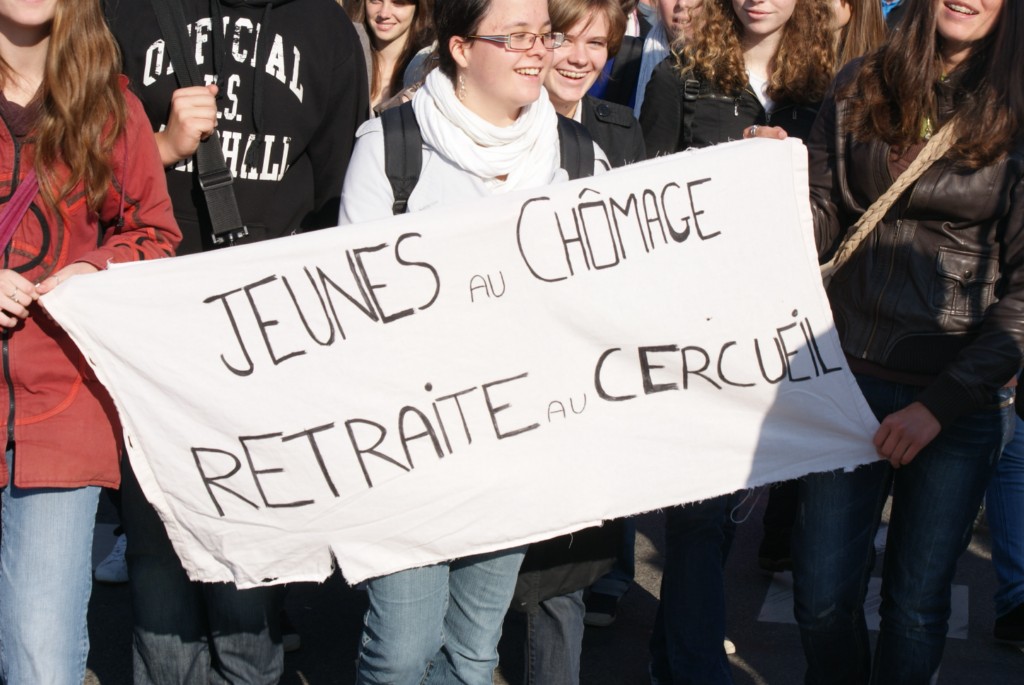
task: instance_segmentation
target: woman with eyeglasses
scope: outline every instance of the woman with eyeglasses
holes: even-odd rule
[[[563,34],[552,32],[546,0],[444,0],[435,4],[439,66],[430,72],[410,104],[422,137],[422,161],[419,179],[407,200],[407,212],[478,197],[546,186],[569,178],[560,166],[559,119],[542,85],[552,62],[552,51],[563,42]],[[489,685],[498,659],[497,648],[504,616],[510,604],[525,545],[391,574],[367,581],[368,603],[357,665],[357,684],[409,685],[459,682],[465,685]],[[383,120],[373,119],[361,127],[343,188],[340,225],[390,217],[396,210],[394,192],[385,174]],[[595,144],[595,159],[607,166],[607,160]]]

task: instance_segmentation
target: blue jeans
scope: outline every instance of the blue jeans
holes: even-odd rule
[[[994,466],[1012,425],[1012,407],[974,412],[949,425],[908,465],[895,470],[884,460],[847,473],[837,472],[810,475],[801,480],[799,512],[793,538],[795,612],[807,661],[806,685],[877,684],[926,685],[937,671],[943,653],[950,611],[950,588],[958,559],[970,541],[973,524]],[[894,493],[882,576],[881,624],[872,665],[863,605],[874,558],[873,541],[890,487]],[[859,387],[879,420],[913,402],[920,389],[858,375]],[[1012,397],[1012,391],[1003,389],[1001,397]]]
[[[89,646],[87,611],[92,585],[91,566],[93,534],[100,487],[21,489],[11,483],[0,491],[0,682],[12,685],[45,683],[55,685],[81,685],[84,679]],[[11,450],[6,455],[13,476],[15,466]]]
[[[265,587],[241,590],[229,583],[198,583],[189,579],[171,545],[161,521],[142,493],[128,462],[124,458],[122,469],[122,523],[127,539],[127,559],[134,617],[133,664],[134,684],[187,685],[194,683],[236,683],[240,685],[276,684],[282,675],[284,665],[279,623],[283,587]]]
[[[490,685],[498,659],[497,647],[504,617],[512,598],[517,576],[526,548],[518,548],[468,557],[445,563],[402,571],[370,580],[366,583],[369,600],[357,663],[357,684],[403,685],[436,684]]]
[[[987,492],[987,516],[992,538],[992,558],[999,586],[995,598],[996,616],[1003,616],[1024,602],[1024,420],[1016,418],[1014,436],[1004,449]]]
[[[525,644],[525,669],[527,685],[578,685],[584,627],[583,620],[585,612],[582,589],[575,592],[551,598],[541,602],[536,611],[527,614],[527,638]]]
[[[651,681],[653,685],[729,685],[733,682],[729,664],[723,645],[725,634],[724,555],[727,548],[726,522],[734,503],[734,495],[725,495],[700,502],[666,509],[665,558],[661,588],[661,596],[650,644],[651,658]]]

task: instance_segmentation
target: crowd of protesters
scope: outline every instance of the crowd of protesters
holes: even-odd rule
[[[7,441],[0,469],[0,684],[80,685],[85,674],[93,528],[100,491],[116,491],[124,534],[96,578],[131,585],[134,683],[278,683],[291,630],[282,606],[287,587],[247,588],[190,581],[121,449],[119,422],[110,399],[64,332],[39,310],[38,299],[66,281],[120,262],[193,253],[365,221],[605,172],[644,159],[743,138],[800,139],[807,145],[814,233],[821,261],[837,263],[826,289],[847,363],[881,426],[870,440],[880,459],[855,471],[817,474],[771,487],[759,560],[768,571],[791,569],[808,685],[931,684],[939,671],[950,613],[950,583],[986,493],[997,579],[995,638],[1024,644],[1024,425],[1014,412],[1015,387],[1024,357],[1024,5],[1012,0],[456,0],[254,0],[0,0],[0,355]],[[533,685],[578,684],[584,625],[607,625],[632,578],[634,527],[627,519],[561,538],[394,573],[365,582],[368,604],[356,667],[358,684],[491,683],[503,618],[511,606],[527,613],[525,680]],[[667,509],[661,594],[650,646],[650,682],[659,685],[732,683],[725,630],[725,564],[737,493]],[[878,636],[872,649],[863,609],[882,510],[891,495]],[[415,134],[413,150],[398,151],[421,165],[414,187],[401,189],[389,182],[385,140],[390,126]],[[226,169],[234,179],[226,196],[211,179]]]

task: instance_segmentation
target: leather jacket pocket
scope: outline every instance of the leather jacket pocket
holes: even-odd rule
[[[959,251],[944,247],[939,247],[936,262],[937,273],[932,289],[932,306],[939,312],[956,317],[964,318],[971,323],[980,322],[988,308],[995,300],[994,293],[999,267],[996,259],[973,253]]]

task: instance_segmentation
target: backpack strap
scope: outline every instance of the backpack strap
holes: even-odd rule
[[[212,240],[215,245],[230,244],[249,233],[242,221],[233,189],[233,176],[224,159],[219,133],[215,130],[196,148],[195,157],[199,185],[204,194],[212,230]],[[183,49],[188,40],[184,28],[187,23],[180,3],[176,0],[151,0],[178,82],[181,87],[190,87],[202,84],[198,67],[190,51]]]
[[[593,140],[586,128],[577,122],[558,114],[558,128],[560,147],[561,168],[567,171],[571,180],[592,176],[594,172],[595,162],[594,145]]]
[[[385,110],[381,114],[381,119],[384,141],[384,150],[385,172],[392,189],[394,200],[392,210],[395,215],[406,213],[408,206],[408,200],[418,181],[422,166],[422,139],[411,101]]]

